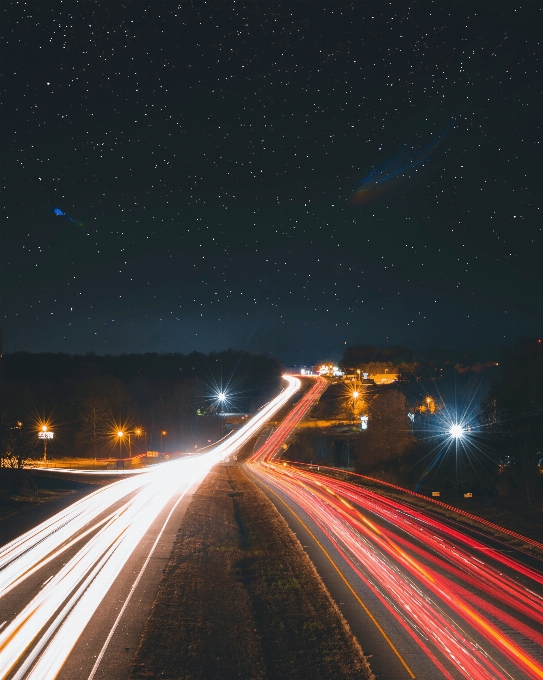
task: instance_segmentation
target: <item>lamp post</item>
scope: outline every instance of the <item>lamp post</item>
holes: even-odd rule
[[[139,439],[142,437],[143,433],[143,432],[142,428],[136,428],[134,431],[134,435]],[[130,454],[131,456],[131,453]]]
[[[429,418],[430,414],[431,398],[429,395],[426,399],[426,410],[427,416],[426,420],[427,426],[427,432],[429,429]]]
[[[220,406],[221,428],[221,439],[224,435],[224,407],[227,397],[226,392],[220,391],[217,396],[218,401]]]
[[[46,435],[48,429],[46,425],[42,425],[43,441],[43,451],[44,449],[43,458],[43,462],[45,463],[47,459],[46,456],[46,446],[47,440],[45,436],[45,433]]]
[[[38,433],[38,438],[43,440],[43,462],[45,463],[47,462],[46,447],[48,439],[53,439],[54,433],[50,431],[47,425],[43,424],[40,428],[40,430]]]
[[[17,429],[17,454],[20,455],[21,453],[21,435],[22,423],[21,421],[17,421],[17,426],[16,424],[15,429]],[[4,465],[3,464],[3,458],[4,452],[3,449],[0,453],[0,466]]]
[[[117,433],[117,434],[119,441],[119,459],[122,458],[122,453],[121,449],[122,445],[122,441],[124,437],[124,432],[121,430],[120,429]]]
[[[360,394],[358,391],[359,390],[354,390],[352,394],[353,408],[353,418],[355,417],[356,413],[356,402]]]

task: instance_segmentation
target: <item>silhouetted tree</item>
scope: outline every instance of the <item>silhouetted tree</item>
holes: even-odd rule
[[[395,366],[413,362],[413,354],[411,350],[400,346],[380,347],[369,345],[364,345],[346,348],[340,364],[343,370],[360,368],[358,367],[372,363],[378,363]]]
[[[86,380],[77,387],[76,394],[77,411],[79,422],[77,437],[77,444],[84,449],[80,453],[89,453],[95,457],[99,455],[101,447],[108,440],[115,423],[122,424],[123,416],[128,416],[128,394],[122,383],[118,378],[108,375],[101,375]]]
[[[26,422],[13,419],[8,417],[4,422],[4,445],[5,449],[3,453],[4,465],[11,468],[22,469],[30,458],[34,456],[39,450],[37,434],[35,427]]]
[[[538,463],[543,451],[543,342],[539,338],[520,339],[512,349],[506,352],[503,364],[503,374],[501,380],[493,385],[488,394],[485,411],[486,417],[496,421],[494,427],[502,433],[502,453],[507,464],[507,477],[511,477],[521,491],[521,496],[531,503],[535,503],[540,499],[542,482],[538,469]],[[499,493],[505,492],[500,488]]]
[[[414,441],[409,425],[407,414],[407,399],[399,390],[387,389],[376,395],[369,405],[369,422],[367,430],[361,432],[354,444],[358,467],[363,470],[370,466],[399,461],[412,445]]]

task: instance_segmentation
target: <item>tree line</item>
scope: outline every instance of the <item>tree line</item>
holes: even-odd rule
[[[538,507],[543,499],[543,342],[539,337],[521,339],[500,354],[432,349],[419,357],[406,348],[380,348],[367,345],[347,349],[340,364],[347,373],[383,373],[385,368],[399,377],[392,385],[359,385],[360,396],[353,400],[354,383],[337,383],[331,385],[312,414],[313,419],[331,419],[358,422],[362,414],[368,417],[368,427],[363,431],[360,426],[337,428],[323,436],[321,427],[310,428],[293,440],[287,457],[308,462],[354,468],[359,472],[427,491],[434,488],[449,490],[451,496],[469,493],[508,505],[513,501]]]
[[[59,353],[35,353],[17,352],[3,356],[1,451],[4,465],[21,468],[28,459],[43,455],[43,443],[37,436],[43,426],[54,433],[54,438],[47,441],[47,454],[56,457],[123,457],[148,450],[165,452],[194,450],[215,441],[224,433],[223,418],[218,417],[220,411],[253,412],[275,394],[280,386],[283,368],[277,360],[243,351],[229,350],[215,353],[168,354],[78,355]],[[226,401],[220,402],[217,397],[220,390],[226,394]],[[125,436],[116,436],[120,430]]]

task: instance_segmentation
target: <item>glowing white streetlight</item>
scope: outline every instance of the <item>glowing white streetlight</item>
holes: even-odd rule
[[[220,392],[217,396],[218,400],[222,402],[224,402],[226,399],[226,395],[224,392]]]
[[[458,424],[454,424],[450,427],[449,432],[450,436],[457,439],[463,437],[465,431],[462,425]]]

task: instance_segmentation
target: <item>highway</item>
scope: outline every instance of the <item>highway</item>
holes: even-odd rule
[[[175,536],[175,520],[187,495],[195,489],[213,465],[232,455],[258,432],[294,395],[301,386],[297,378],[285,376],[287,386],[276,398],[268,403],[239,430],[205,452],[154,466],[142,474],[134,474],[95,491],[0,548],[0,678],[43,680],[55,678],[116,678],[126,675],[126,663],[122,664],[124,671],[117,673],[115,658],[108,660],[108,652],[119,631],[124,631],[137,646],[141,629],[130,632],[132,600],[150,571],[159,579],[169,552],[162,542],[167,532],[170,548]]]
[[[274,462],[280,447],[324,388],[318,379],[248,463],[246,469],[276,505],[300,539],[365,650],[373,653],[370,663],[379,677],[400,678],[499,680],[543,677],[543,563],[534,558],[524,560],[522,553],[474,532],[359,485],[319,474],[313,466],[306,469]]]

